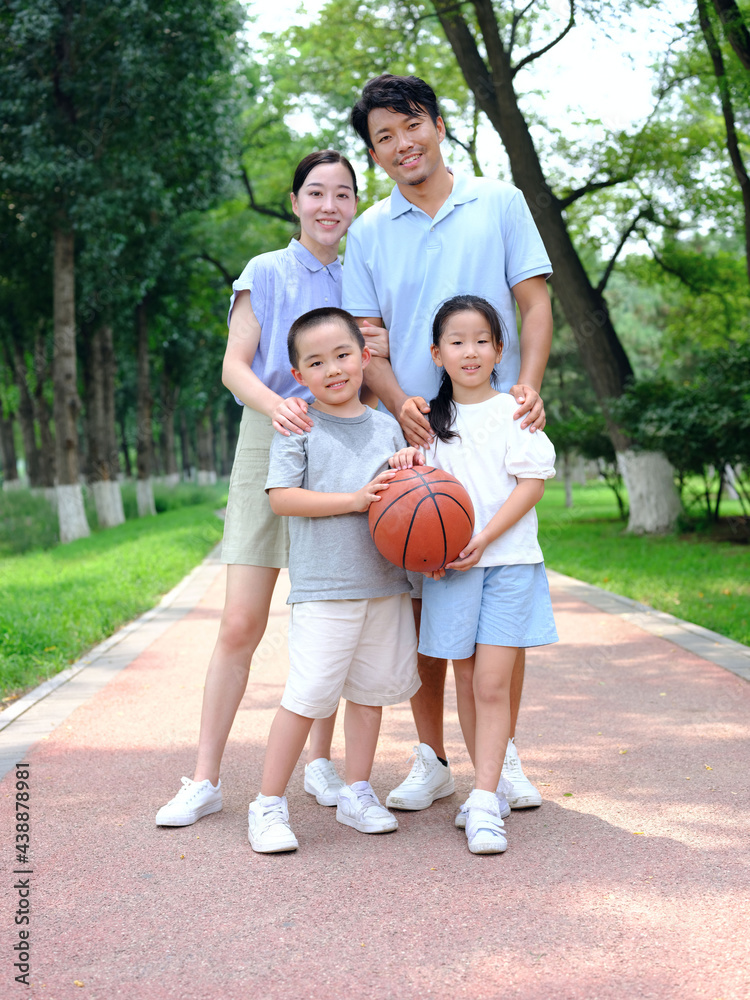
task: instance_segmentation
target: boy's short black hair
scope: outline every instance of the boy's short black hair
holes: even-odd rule
[[[402,114],[423,117],[427,113],[435,125],[441,114],[435,93],[426,82],[415,76],[397,76],[390,74],[384,74],[367,82],[362,92],[362,96],[352,109],[350,122],[369,150],[373,148],[368,126],[368,115],[373,109],[383,108]]]
[[[322,307],[307,312],[300,316],[291,326],[287,340],[287,344],[289,359],[293,368],[298,369],[299,360],[298,341],[301,334],[315,327],[331,321],[337,321],[344,327],[362,351],[366,345],[364,337],[353,316],[345,310],[335,307]]]

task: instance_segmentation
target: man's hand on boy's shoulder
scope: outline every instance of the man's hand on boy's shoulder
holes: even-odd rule
[[[418,447],[428,447],[432,443],[433,433],[427,415],[430,411],[430,407],[426,400],[420,396],[406,397],[400,408],[398,419],[407,442]]]
[[[425,460],[421,450],[412,446],[401,449],[389,458],[389,466],[395,470],[402,470],[411,468],[416,465],[425,465]]]
[[[389,337],[388,330],[381,326],[375,324],[364,318],[360,324],[360,328],[372,356],[387,359],[390,357],[389,348]]]
[[[518,408],[514,414],[514,420],[524,418],[520,428],[524,429],[529,428],[532,433],[537,430],[543,430],[546,424],[546,416],[543,401],[539,393],[533,387],[522,384],[516,384],[509,389],[509,394],[513,396],[518,404]]]

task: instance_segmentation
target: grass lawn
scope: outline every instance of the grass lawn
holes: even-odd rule
[[[546,565],[550,568],[706,627],[750,646],[750,545],[714,541],[704,534],[657,536],[627,536],[624,523],[618,520],[614,496],[608,488],[598,483],[574,487],[574,507],[566,509],[564,505],[564,487],[561,481],[551,481],[538,508],[540,526],[539,534]]]
[[[221,537],[224,523],[215,515],[216,503],[206,503],[163,512],[155,517],[134,520],[67,545],[0,558],[0,698],[32,686],[62,670],[125,623],[150,608],[204,558]]]

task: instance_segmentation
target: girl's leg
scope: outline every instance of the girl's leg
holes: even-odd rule
[[[468,753],[473,764],[475,764],[475,746],[476,712],[474,694],[474,671],[475,655],[465,659],[453,659],[453,666],[456,686],[457,706],[460,725]]]
[[[350,786],[357,781],[369,781],[371,774],[381,724],[382,708],[378,706],[367,706],[347,701],[344,722],[346,750],[346,784]]]
[[[271,727],[268,739],[260,794],[267,796],[284,796],[287,786],[304,746],[313,723],[312,719],[301,716],[286,709],[282,706],[278,710]]]
[[[473,685],[476,717],[474,754],[475,788],[495,792],[501,775],[505,752],[510,733],[510,682],[517,649],[512,647],[477,644],[475,652]]]

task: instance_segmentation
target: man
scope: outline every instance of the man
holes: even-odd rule
[[[366,337],[369,325],[389,329],[389,357],[372,357],[365,381],[384,406],[396,416],[410,445],[423,446],[431,440],[428,400],[437,394],[438,374],[429,354],[430,325],[438,304],[454,294],[473,293],[490,301],[501,315],[509,340],[498,368],[500,390],[513,394],[520,406],[515,416],[533,430],[544,428],[545,416],[539,392],[551,345],[552,319],[546,280],[552,269],[522,192],[505,182],[453,174],[443,161],[441,149],[445,128],[433,90],[420,78],[383,75],[368,82],[350,120],[376,162],[396,184],[390,196],[364,213],[348,232],[342,306],[358,318]],[[387,798],[388,807],[419,810],[455,790],[443,742],[443,698],[447,661],[420,657],[421,688],[411,703],[420,742],[410,774]],[[519,649],[511,684],[511,733],[502,774],[513,786],[500,785],[501,809],[540,806],[541,795],[525,776],[515,749],[514,736],[523,683],[525,656]],[[520,343],[516,335],[516,305],[521,317]],[[413,601],[418,624],[422,601]]]

